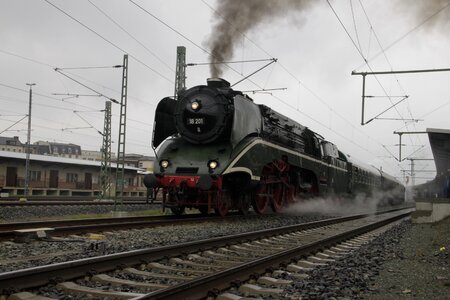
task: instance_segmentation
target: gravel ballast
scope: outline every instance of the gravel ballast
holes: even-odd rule
[[[348,255],[332,263],[316,268],[308,273],[308,279],[299,280],[292,276],[287,275],[282,278],[293,280],[294,284],[285,289],[283,296],[275,298],[294,299],[397,299],[450,299],[450,218],[437,224],[428,224],[418,225],[405,221],[380,235],[370,242]],[[267,296],[266,299],[274,299]]]
[[[0,273],[24,268],[61,262],[77,259],[133,250],[138,249],[170,245],[221,236],[278,227],[316,221],[326,217],[315,215],[295,216],[275,215],[267,215],[254,218],[243,218],[237,221],[229,222],[203,222],[199,224],[192,224],[177,226],[168,226],[144,229],[123,230],[103,233],[105,239],[95,240],[90,240],[88,234],[81,237],[68,237],[64,239],[44,241],[34,241],[27,243],[4,242],[0,244],[1,249],[0,256]]]
[[[107,216],[113,216],[114,204],[103,205],[63,205],[33,206],[0,206],[0,222],[11,222],[34,221],[67,218],[75,216],[84,216],[100,214]],[[136,205],[124,204],[116,208],[123,212],[140,212],[150,210],[159,210],[162,205],[156,204],[142,204]]]
[[[369,299],[396,299],[400,298],[427,299],[450,299],[450,218],[435,224],[407,224],[407,228],[404,233],[400,236],[396,242],[396,246],[393,250],[386,254],[386,257],[378,276],[371,282],[369,293],[365,294],[364,298]]]
[[[293,284],[287,287],[282,295],[264,297],[268,299],[435,299],[450,299],[450,218],[435,224],[412,224],[409,220],[400,223],[348,255],[324,266],[318,267],[308,273],[309,278],[301,280],[286,274],[282,278],[293,280]],[[84,236],[80,238],[74,237],[69,241],[36,241],[24,244],[9,242],[1,243],[0,262],[0,273],[34,266],[67,261],[75,259],[150,247],[168,245],[230,234],[308,222],[324,218],[315,215],[301,216],[270,215],[252,219],[244,219],[234,222],[207,223],[113,232],[104,233],[105,238],[101,240],[89,240]]]

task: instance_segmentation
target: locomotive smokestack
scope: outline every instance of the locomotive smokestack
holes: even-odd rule
[[[220,78],[208,78],[207,80],[207,84],[209,87],[220,88],[230,88],[230,83],[224,79]]]

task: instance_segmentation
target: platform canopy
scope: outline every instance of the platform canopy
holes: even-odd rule
[[[437,176],[450,172],[450,129],[445,129],[427,128],[426,133],[427,131],[428,135],[435,162],[436,166]]]

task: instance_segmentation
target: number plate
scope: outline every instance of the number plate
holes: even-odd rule
[[[187,125],[204,125],[205,123],[205,119],[203,118],[187,118],[186,123],[187,121]]]

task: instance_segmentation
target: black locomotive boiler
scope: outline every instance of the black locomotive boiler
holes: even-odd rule
[[[251,98],[239,91],[233,90],[228,82],[221,78],[208,79],[208,84],[193,87],[180,93],[177,100],[168,97],[161,100],[156,109],[152,144],[157,150],[157,166],[155,173],[146,175],[144,182],[148,189],[162,190],[163,208],[170,208],[174,214],[182,214],[185,208],[196,208],[205,214],[214,210],[223,217],[230,210],[238,210],[245,215],[251,206],[259,214],[265,213],[270,206],[276,213],[289,204],[301,199],[332,194],[350,196],[360,192],[369,193],[374,189],[387,190],[396,190],[402,196],[403,186],[393,178],[374,168],[362,166],[354,163],[333,144],[318,134],[264,105],[256,105]]]

